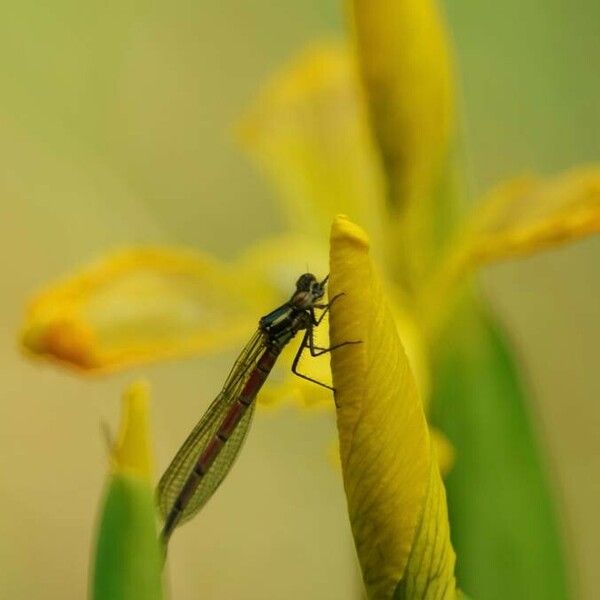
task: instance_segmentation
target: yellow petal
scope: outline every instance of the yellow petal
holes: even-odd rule
[[[453,136],[454,119],[453,76],[448,40],[436,0],[353,0],[349,3],[356,50],[374,133],[378,143],[387,178],[387,202],[393,218],[388,223],[388,259],[398,278],[403,277],[408,288],[414,288],[425,275],[433,263],[440,236],[448,230],[451,199],[443,179],[450,176],[450,143]]]
[[[438,429],[430,428],[430,433],[431,441],[435,448],[435,452],[440,472],[442,476],[446,476],[452,468],[455,458],[455,452],[453,447],[449,441]],[[330,463],[334,469],[341,470],[341,463],[339,449],[339,445],[337,440],[328,448],[327,455]]]
[[[354,0],[350,3],[353,28],[361,71],[365,84],[375,131],[387,167],[391,173],[398,193],[391,198],[392,202],[402,203],[412,199],[412,195],[432,178],[432,171],[447,145],[453,124],[453,97],[451,64],[446,32],[435,0]]]
[[[152,473],[152,465],[149,428],[148,406],[149,388],[145,382],[139,381],[129,386],[124,393],[123,397],[122,412],[120,431],[112,453],[114,470],[133,474],[150,481]]]
[[[447,255],[440,262],[436,272],[422,289],[418,304],[422,328],[433,340],[451,313],[461,287],[457,284],[476,267],[492,262],[522,256],[570,242],[600,231],[600,166],[577,167],[546,180],[531,176],[517,178],[507,181],[491,191],[479,205],[449,248]]]
[[[409,364],[382,292],[382,287],[369,259],[369,241],[361,229],[343,217],[337,217],[332,227],[330,263],[330,293],[334,295],[342,292],[346,295],[332,307],[330,328],[331,344],[357,339],[363,343],[343,347],[332,353],[331,362],[338,407],[337,417],[342,468],[351,524],[369,598],[391,598],[397,586],[404,586],[405,598],[456,598],[454,575],[454,553],[450,544],[445,496],[423,409]]]
[[[86,371],[102,371],[113,370],[148,361],[188,355],[223,347],[246,336],[255,328],[261,307],[271,305],[272,298],[260,283],[238,269],[230,268],[200,253],[173,249],[141,248],[113,253],[86,267],[79,273],[51,286],[32,301],[27,312],[22,334],[22,345],[32,354],[57,360]]]
[[[460,598],[454,575],[455,555],[450,542],[449,522],[447,514],[445,489],[436,462],[433,461],[429,473],[428,490],[419,525],[403,578],[398,586],[402,593],[398,593],[397,597],[409,599],[430,600]]]
[[[306,50],[264,87],[255,104],[240,126],[241,142],[278,186],[291,227],[325,240],[331,220],[338,212],[343,211],[362,221],[377,235],[382,227],[383,189],[381,169],[368,125],[351,54],[340,44],[322,43]]]
[[[492,191],[473,218],[464,243],[464,260],[470,263],[484,263],[520,255],[524,255],[572,241],[593,233],[600,231],[600,166],[576,168],[547,180],[543,180],[532,177],[510,181]]]

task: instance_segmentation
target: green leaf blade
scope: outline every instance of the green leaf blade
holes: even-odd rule
[[[455,446],[458,460],[446,481],[453,541],[458,557],[457,582],[471,596],[480,600],[515,598],[562,600],[569,597],[569,585],[560,525],[546,470],[530,414],[530,404],[504,333],[491,316],[473,305],[460,311],[437,345],[434,368],[435,378],[431,410],[432,422],[443,430]]]
[[[162,559],[156,531],[154,501],[151,487],[148,482],[140,478],[120,472],[114,474],[110,477],[99,528],[91,596],[93,600],[162,600]]]

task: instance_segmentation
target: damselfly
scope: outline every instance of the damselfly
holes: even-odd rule
[[[320,355],[352,342],[346,342],[327,348],[315,346],[314,331],[339,295],[331,299],[329,303],[321,303],[328,277],[319,282],[311,273],[305,273],[296,281],[296,290],[288,301],[260,319],[257,331],[242,351],[226,380],[223,388],[184,443],[158,484],[158,503],[165,521],[161,536],[165,547],[175,528],[195,515],[213,494],[230,470],[245,440],[252,418],[256,396],[267,378],[282,350],[299,331],[304,330],[304,336],[292,364],[292,371],[298,376],[330,389],[334,388],[297,371],[297,366],[303,351],[308,348],[312,356]],[[315,309],[323,310],[317,318]]]

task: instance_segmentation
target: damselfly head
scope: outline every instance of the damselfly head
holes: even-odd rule
[[[298,279],[296,283],[296,291],[310,291],[312,285],[317,282],[316,278],[313,274],[309,273],[303,273]]]
[[[299,308],[309,308],[324,296],[326,283],[328,279],[328,275],[320,283],[312,273],[305,273],[299,277],[296,283],[296,290],[292,297],[291,301],[293,305]]]

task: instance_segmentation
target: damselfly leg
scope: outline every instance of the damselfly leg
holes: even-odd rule
[[[314,328],[318,326],[329,311],[334,302],[345,294],[342,292],[333,297],[328,304],[320,305],[315,305],[315,308],[322,308],[323,312],[316,318],[313,310],[311,310],[311,322],[307,328],[297,352],[292,363],[291,371],[297,376],[325,388],[335,392],[335,388],[298,371],[297,367],[304,350],[308,348],[312,357],[317,357],[330,352],[347,345],[362,343],[359,341],[348,341],[337,344],[327,348],[323,348],[315,345],[314,336]]]

